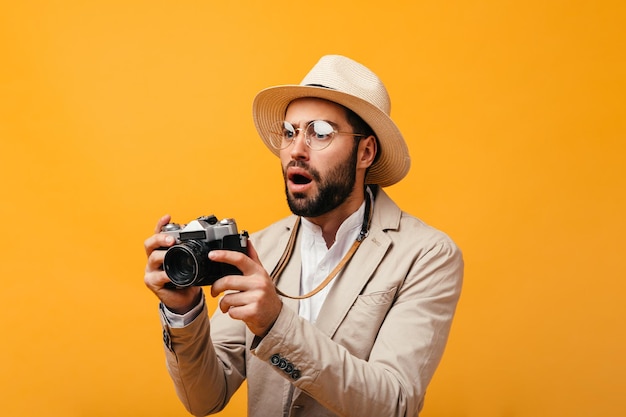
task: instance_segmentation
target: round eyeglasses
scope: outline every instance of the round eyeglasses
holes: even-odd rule
[[[311,150],[322,150],[328,147],[332,142],[335,136],[339,134],[350,135],[356,137],[365,137],[366,135],[347,132],[340,132],[336,130],[330,122],[322,120],[314,120],[309,123],[303,128],[296,128],[290,122],[284,121],[275,122],[270,130],[269,136],[271,145],[276,149],[281,150],[286,148],[293,143],[294,143],[298,135],[298,131],[303,131],[304,135],[305,143]]]

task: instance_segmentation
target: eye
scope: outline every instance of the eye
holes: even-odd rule
[[[334,133],[334,129],[330,123],[321,120],[317,120],[312,122],[309,126],[310,126],[311,136],[318,140],[322,141],[330,139]]]
[[[293,139],[296,135],[296,131],[294,127],[288,122],[283,122],[282,127],[282,134],[283,138],[288,139]]]

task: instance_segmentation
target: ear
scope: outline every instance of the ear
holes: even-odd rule
[[[378,149],[377,141],[374,135],[370,135],[370,136],[361,140],[359,144],[359,157],[357,163],[359,168],[367,169],[372,165],[375,159]]]

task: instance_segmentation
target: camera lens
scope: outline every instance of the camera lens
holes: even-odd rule
[[[174,246],[169,249],[166,253],[163,264],[166,273],[174,285],[178,287],[187,287],[193,285],[204,273],[200,272],[205,270],[204,264],[208,261],[208,249],[205,244],[194,240],[190,240]]]

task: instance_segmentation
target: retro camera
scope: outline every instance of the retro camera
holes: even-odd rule
[[[162,227],[161,232],[173,236],[176,240],[176,244],[168,248],[163,261],[163,268],[171,282],[166,287],[173,288],[183,288],[191,286],[200,286],[211,285],[218,279],[227,275],[242,275],[241,271],[233,265],[212,261],[207,257],[210,251],[218,249],[233,250],[247,254],[247,244],[248,234],[245,230],[239,233],[234,219],[224,219],[220,221],[213,215],[200,217],[182,226],[175,223],[170,223]]]

